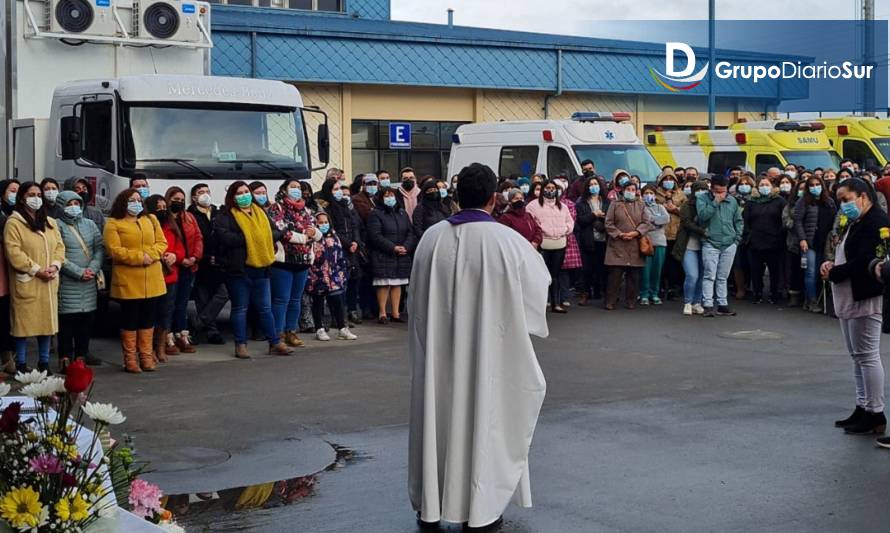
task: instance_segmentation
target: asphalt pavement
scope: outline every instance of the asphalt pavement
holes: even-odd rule
[[[507,508],[503,532],[858,531],[890,532],[886,485],[890,477],[890,451],[876,449],[871,438],[847,436],[832,426],[833,419],[846,417],[853,406],[852,362],[844,352],[836,320],[795,309],[741,304],[737,318],[682,317],[676,302],[657,308],[613,311],[572,307],[568,315],[549,315],[551,338],[534,341],[549,388],[531,450],[533,509]],[[130,435],[140,456],[151,459],[174,491],[194,486],[215,495],[209,503],[194,502],[181,521],[192,531],[416,532],[407,492],[408,363],[405,347],[406,325],[357,326],[358,341],[308,342],[294,357],[259,356],[248,362],[233,359],[231,346],[200,346],[198,354],[176,356],[154,373],[135,376],[122,373],[115,341],[97,340],[95,352],[111,362],[98,370],[95,397],[118,404],[129,418],[114,436]],[[290,498],[262,500],[253,510],[234,511],[222,503],[238,488],[266,478],[271,482],[289,479]],[[258,355],[264,345],[252,342],[251,349]]]

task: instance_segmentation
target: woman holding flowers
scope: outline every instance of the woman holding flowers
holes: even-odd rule
[[[13,210],[4,228],[4,245],[9,269],[11,300],[11,334],[15,339],[16,366],[19,372],[28,372],[26,361],[27,338],[37,337],[39,359],[38,370],[49,372],[49,350],[51,337],[58,332],[58,303],[59,272],[65,260],[65,250],[56,221],[48,217],[39,184],[32,182],[21,185]]]

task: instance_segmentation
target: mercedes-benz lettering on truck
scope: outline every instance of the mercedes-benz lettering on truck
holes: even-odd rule
[[[328,157],[327,117],[318,110],[305,108],[295,86],[277,81],[208,76],[212,39],[209,31],[210,3],[180,0],[13,0],[3,30],[14,45],[4,55],[4,121],[2,163],[8,174],[20,180],[82,176],[94,183],[97,205],[107,209],[115,195],[126,188],[132,176],[146,177],[156,192],[175,184],[187,189],[197,181],[207,181],[219,201],[227,184],[238,177],[266,180],[271,187],[285,177],[308,179],[312,170],[326,166]]]

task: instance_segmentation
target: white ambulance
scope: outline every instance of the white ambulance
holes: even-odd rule
[[[504,121],[461,125],[452,138],[449,166],[449,176],[454,176],[471,163],[482,163],[493,169],[497,175],[515,179],[543,172],[549,177],[560,175],[573,177],[581,173],[581,162],[588,159],[594,162],[597,173],[611,179],[614,170],[620,168],[639,176],[643,182],[655,181],[661,169],[637,137],[628,113],[577,112],[569,120]]]

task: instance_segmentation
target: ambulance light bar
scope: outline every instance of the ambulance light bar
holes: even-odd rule
[[[775,130],[780,131],[816,131],[825,129],[825,125],[821,122],[801,121],[787,121],[776,123]]]
[[[621,122],[631,120],[631,114],[627,112],[616,112],[612,113],[602,112],[576,112],[571,115],[571,120],[579,122],[593,122],[606,121]]]

